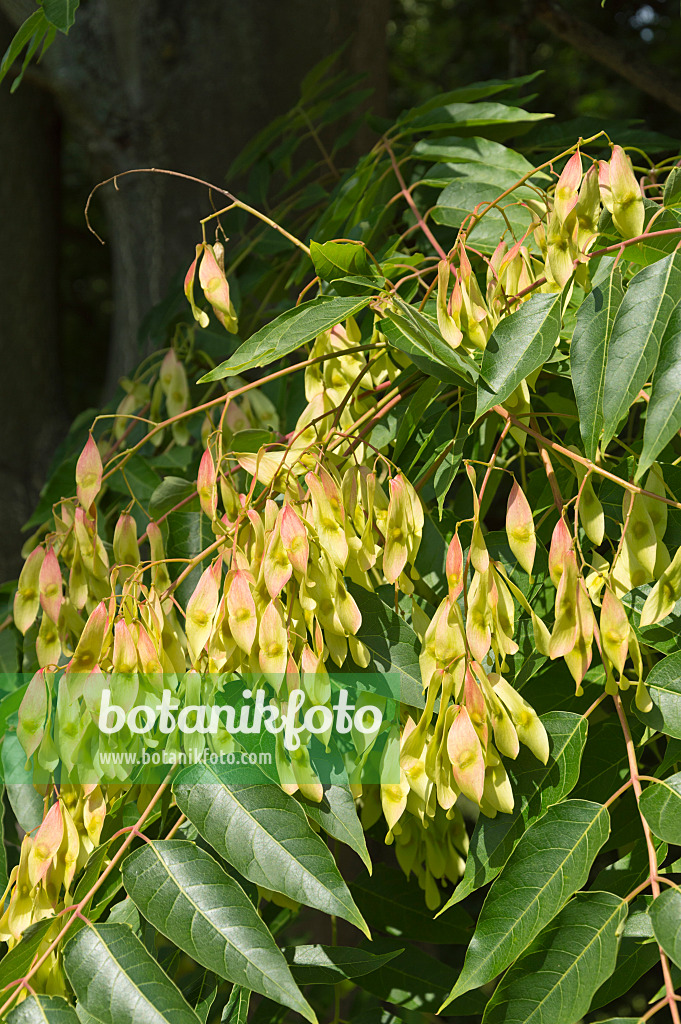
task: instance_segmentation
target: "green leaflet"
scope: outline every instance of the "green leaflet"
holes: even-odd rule
[[[315,803],[299,795],[299,801],[308,817],[313,819],[327,834],[350,847],[360,858],[370,873],[372,869],[371,860],[366,845],[365,837],[352,794],[347,786],[333,784],[325,787],[322,801]]]
[[[503,403],[526,377],[541,366],[550,356],[558,339],[561,322],[561,294],[535,294],[515,312],[501,320],[493,332],[483,354],[475,417],[477,419],[494,406]]]
[[[651,919],[656,940],[671,960],[675,963],[677,967],[681,968],[681,893],[677,889],[665,888],[663,892],[655,899],[649,909]]]
[[[231,992],[221,1018],[221,1024],[246,1024],[247,1020],[250,1000],[250,991],[235,985]]]
[[[429,131],[481,127],[492,128],[501,129],[493,134],[496,139],[509,137],[518,133],[520,126],[529,127],[532,122],[553,116],[548,114],[529,112],[519,108],[493,102],[472,103],[452,102],[441,106],[436,106],[417,116],[409,119],[411,128],[421,131]]]
[[[544,767],[523,747],[516,761],[507,765],[513,787],[516,805],[512,813],[500,815],[493,819],[480,815],[472,836],[463,876],[440,914],[497,876],[528,826],[542,816],[550,805],[557,803],[569,794],[578,781],[581,759],[587,736],[587,722],[581,716],[567,712],[550,712],[541,718],[549,736],[550,754],[548,764]]]
[[[321,279],[330,282],[352,275],[366,276],[371,273],[371,265],[364,246],[360,244],[344,243],[330,241],[321,244],[313,240],[310,244],[311,257],[317,273]],[[379,282],[376,282],[378,288]]]
[[[681,254],[676,252],[641,270],[632,280],[617,312],[609,341],[603,396],[603,446],[604,450],[617,431],[643,385],[651,378],[659,357],[661,343],[674,309],[681,297]]]
[[[178,989],[129,928],[122,924],[85,925],[64,947],[64,969],[78,1000],[84,1005],[85,1010],[103,1024],[196,1024],[199,1020]]]
[[[5,733],[0,754],[2,762],[2,770],[5,781],[5,786],[10,805],[19,824],[26,831],[31,831],[39,825],[43,816],[43,801],[33,784],[33,772],[26,769],[26,756],[15,732],[9,731]]]
[[[681,772],[668,778],[648,785],[641,795],[640,802],[640,807],[653,833],[659,838],[670,844],[681,845]]]
[[[66,35],[74,23],[76,11],[79,6],[80,0],[43,0],[43,10],[48,21],[56,28]]]
[[[88,1013],[81,1002],[78,1002],[75,1008],[77,1017],[81,1024],[100,1024],[95,1017]]]
[[[21,941],[13,946],[5,955],[0,962],[0,990],[11,982],[22,977],[30,968],[34,957],[52,923],[48,918],[29,927],[24,934]]]
[[[429,99],[424,103],[403,112],[398,119],[398,124],[407,123],[422,117],[431,111],[449,103],[470,104],[505,91],[518,89],[534,80],[542,72],[534,72],[524,76],[502,80],[496,79],[487,80],[460,87]],[[448,140],[437,140],[439,142]]]
[[[366,306],[371,299],[371,295],[360,297],[320,297],[288,310],[281,314],[246,340],[230,358],[199,379],[199,383],[207,383],[223,379],[256,367],[263,367],[290,353],[347,318],[354,315]]]
[[[217,995],[219,979],[211,972],[205,971],[198,990],[192,999],[197,1016],[201,1019],[202,1024],[206,1024],[211,1009]]]
[[[243,876],[256,884],[283,894],[294,900],[349,921],[368,935],[368,929],[355,905],[327,846],[311,829],[301,805],[263,775],[261,782],[239,783],[229,771],[221,773],[220,766],[197,764],[182,769],[176,778],[173,787],[178,805],[218,854],[235,867]]]
[[[659,950],[656,944],[641,938],[627,935],[628,925],[632,916],[630,912],[620,944],[614,971],[595,993],[589,1008],[591,1012],[607,1005],[631,991],[636,982],[659,962]],[[650,922],[646,913],[645,918]]]
[[[673,208],[681,205],[681,167],[673,166],[666,180],[664,189],[663,204],[666,208]]]
[[[401,950],[390,951],[382,954],[375,954],[360,948],[340,946],[298,945],[284,950],[284,955],[291,968],[292,975],[300,985],[313,984],[333,984],[343,980],[363,976],[371,973],[398,956]]]
[[[586,456],[592,460],[596,457],[599,439],[603,424],[602,403],[609,341],[615,317],[624,296],[621,268],[615,265],[614,257],[603,258],[594,278],[594,286],[578,310],[570,350],[570,362],[572,379],[580,420],[580,430],[584,443]]]
[[[169,531],[166,553],[168,559],[183,559],[188,561],[195,557],[214,540],[210,522],[198,506],[189,505],[170,513],[167,520]],[[186,603],[192,595],[205,566],[198,564],[182,582],[174,592],[180,601]],[[183,565],[171,561],[168,565],[170,573],[177,578]]]
[[[605,807],[588,801],[570,800],[549,808],[544,816],[527,830],[488,893],[467,953],[463,969],[447,1002],[493,979],[515,960],[520,950],[524,949],[561,909],[569,897],[584,884],[596,855],[605,842],[610,830],[609,814]]]
[[[8,1024],[79,1024],[79,1018],[74,1008],[62,997],[39,994],[29,996],[7,1016]]]
[[[653,729],[662,732],[674,738],[681,739],[681,652],[666,657],[654,665],[646,680],[646,685],[654,707],[648,712],[642,712],[636,709],[636,714],[638,718]]]
[[[174,476],[166,476],[153,492],[149,501],[148,507],[150,515],[156,520],[172,509],[181,501],[196,492],[196,486],[194,482]]]
[[[269,931],[238,882],[226,873],[210,855],[191,842],[183,840],[149,842],[125,859],[122,869],[124,886],[141,913],[160,931],[196,961],[224,979],[262,994],[299,1012],[308,1020],[316,1020],[313,1011],[298,989],[279,949]]]
[[[384,332],[390,344],[409,355],[414,365],[437,380],[455,384],[470,389],[474,380],[478,377],[478,370],[474,361],[462,349],[453,349],[443,338],[435,321],[396,297],[394,301],[396,309],[386,309],[386,317],[378,323],[380,330]]]
[[[610,893],[581,893],[569,903],[545,930],[538,935],[530,947],[503,978],[486,1007],[482,1024],[574,1024],[587,1012],[595,992],[614,970],[618,947],[618,930],[627,915],[627,903]]]
[[[270,443],[276,439],[271,431],[257,428],[236,431],[231,440],[231,447],[233,451],[240,454],[247,453],[257,453],[264,446]]]
[[[455,434],[450,443],[444,457],[437,467],[433,479],[433,487],[437,501],[439,519],[442,520],[444,504],[460,466],[466,443],[469,439],[469,435],[465,427],[473,418],[474,398],[473,394],[466,394],[463,399],[460,408],[460,417]],[[439,458],[441,453],[437,452]]]
[[[430,405],[437,397],[443,387],[442,383],[433,377],[428,377],[420,386],[410,400],[401,419],[393,450],[393,459],[396,461],[419,424],[424,414]]]
[[[27,47],[22,66],[10,89],[12,93],[17,89],[32,58],[43,41],[43,53],[52,43],[56,34],[56,28],[49,21],[43,9],[33,11],[20,26],[13,37],[0,63],[0,84],[5,77],[25,46]]]
[[[664,448],[678,431],[681,426],[681,305],[677,305],[672,313],[661,341],[659,358],[653,377],[650,398],[647,408],[642,450],[637,469],[635,479],[639,481]]]
[[[519,178],[532,173],[533,165],[523,156],[514,150],[486,138],[477,136],[469,137],[450,136],[437,139],[424,139],[415,144],[414,153],[424,159],[445,163],[448,171],[454,170],[458,173],[474,179],[478,176],[482,168],[482,180],[495,184],[500,184],[499,174],[505,178],[513,176],[504,187],[515,183]]]

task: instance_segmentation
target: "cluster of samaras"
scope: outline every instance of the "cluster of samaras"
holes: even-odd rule
[[[52,917],[72,902],[74,877],[85,865],[91,853],[98,845],[106,811],[105,797],[99,785],[77,786],[61,785],[58,798],[47,812],[42,823],[33,835],[25,835],[22,842],[19,864],[13,868],[2,901],[10,897],[0,921],[0,939],[12,949],[29,926]],[[57,950],[48,955],[35,975],[34,986],[39,991],[67,997],[68,991]],[[45,951],[57,934],[62,922],[57,918],[41,940],[40,952]]]
[[[666,505],[649,495],[625,493],[621,539],[611,563],[594,552],[595,567],[583,560],[576,525],[571,533],[564,513],[554,528],[549,553],[549,575],[555,588],[553,629],[549,631],[501,563],[489,555],[480,525],[478,497],[475,493],[472,539],[466,563],[457,532],[447,552],[446,571],[449,593],[425,627],[420,662],[427,702],[418,721],[408,717],[401,740],[401,784],[383,787],[383,809],[390,829],[399,836],[405,810],[422,818],[435,815],[438,807],[452,814],[459,794],[467,796],[488,816],[513,810],[513,793],[501,756],[515,759],[522,742],[545,764],[549,753],[546,731],[534,711],[503,677],[507,656],[515,654],[515,602],[530,616],[536,650],[553,660],[563,658],[579,688],[590,666],[594,641],[599,645],[609,693],[628,688],[633,681],[624,672],[629,657],[637,686],[636,699],[641,709],[649,706],[638,642],[620,598],[634,588],[658,578],[644,605],[640,623],[647,625],[667,616],[681,595],[681,553],[671,561],[662,539],[666,525]],[[531,576],[537,545],[531,508],[515,480],[508,499],[506,530],[509,546],[519,565]],[[588,478],[581,474],[578,522],[595,545],[601,545],[604,535],[604,513]],[[654,465],[645,484],[652,494],[664,494],[660,468]],[[469,465],[469,478],[475,486],[475,474]],[[434,720],[436,698],[441,702]]]
[[[681,550],[672,561],[664,545],[665,505],[651,497],[625,492],[620,542],[610,561],[595,552],[587,562],[580,549],[579,526],[597,548],[604,539],[604,516],[590,478],[576,463],[577,497],[573,526],[562,509],[549,548],[549,573],[555,592],[554,628],[549,632],[505,567],[491,556],[485,545],[474,471],[468,466],[474,505],[472,540],[465,556],[456,530],[446,557],[447,595],[430,618],[419,605],[416,560],[424,521],[421,500],[412,485],[369,440],[365,424],[382,392],[393,385],[402,361],[375,331],[369,353],[353,320],[318,336],[305,371],[306,406],[291,433],[255,453],[237,451],[240,429],[276,421],[270,402],[256,390],[238,402],[227,398],[219,425],[205,421],[197,495],[216,541],[186,566],[179,578],[209,560],[184,608],[179,604],[159,525],[151,521],[141,537],[132,514],[119,515],[111,547],[99,536],[97,503],[104,477],[100,451],[91,435],[76,469],[77,498],[56,505],[53,529],[29,555],[20,577],[13,617],[22,634],[34,629],[39,672],[29,686],[21,708],[18,735],[26,752],[45,771],[97,763],[106,738],[96,729],[102,690],[110,677],[113,700],[123,707],[158,700],[160,685],[192,703],[209,698],[199,682],[210,674],[237,673],[259,676],[273,686],[283,709],[291,689],[302,688],[316,705],[330,701],[329,669],[347,662],[367,668],[371,656],[361,639],[362,615],[348,584],[369,590],[386,583],[412,599],[412,626],[423,642],[419,660],[426,703],[421,713],[405,710],[400,745],[400,782],[356,790],[366,828],[383,814],[401,866],[416,873],[431,908],[439,903],[438,881],[458,879],[468,844],[457,800],[462,794],[489,816],[512,810],[513,793],[502,758],[516,758],[522,742],[544,763],[549,755],[546,733],[535,712],[504,677],[508,657],[516,653],[516,608],[530,616],[537,651],[552,659],[563,658],[579,687],[591,663],[594,641],[600,649],[609,691],[636,682],[639,707],[647,704],[640,652],[621,599],[630,589],[657,580],[643,609],[642,625],[663,619],[681,595]],[[555,292],[585,269],[604,207],[622,236],[632,238],[643,230],[643,201],[628,158],[615,146],[610,161],[583,171],[579,153],[568,162],[551,197],[536,200],[532,227],[542,263],[522,243],[500,244],[489,262],[484,297],[462,244],[438,267],[436,307],[439,330],[452,347],[483,350],[494,328],[532,285]],[[30,923],[59,912],[82,860],[97,842],[111,786],[82,788],[76,798],[64,786],[37,833],[25,837],[3,922],[3,934],[15,942]],[[153,392],[146,384],[129,384],[111,434],[118,445],[126,439],[126,418],[148,401],[154,421],[165,401],[173,443],[188,443],[189,390],[183,364],[172,349],[163,361]],[[220,246],[202,244],[186,277],[185,290],[199,325],[209,321],[194,300],[194,277],[224,328],[237,330]],[[521,570],[532,575],[536,546],[533,517],[525,495],[514,480],[505,517],[508,542]],[[323,792],[303,745],[283,786],[318,801]],[[530,415],[530,391],[525,380],[505,404],[518,417]],[[653,466],[645,490],[663,495],[661,470]],[[219,733],[208,742],[232,750],[233,738]],[[43,982],[48,991],[53,961],[45,961]],[[158,446],[163,435],[160,423],[149,439]]]
[[[439,263],[437,286],[437,319],[442,336],[455,348],[462,346],[470,352],[483,349],[499,320],[508,313],[510,303],[528,298],[531,291],[560,292],[576,271],[576,282],[584,287],[588,279],[588,254],[598,235],[600,218],[604,210],[611,214],[614,227],[623,238],[634,238],[643,231],[645,210],[641,191],[629,159],[620,146],[613,146],[610,162],[595,161],[583,175],[581,154],[577,151],[567,163],[556,184],[553,194],[523,201],[535,216],[524,238],[532,232],[542,258],[532,254],[522,239],[510,247],[502,239],[488,263],[486,290],[484,297],[462,243],[456,249],[456,268],[449,259]],[[451,273],[454,277],[453,289],[449,292]]]

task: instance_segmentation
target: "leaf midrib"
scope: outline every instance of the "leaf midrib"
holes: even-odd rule
[[[297,863],[304,875],[312,879],[322,887],[332,898],[337,900],[352,915],[352,919],[356,921],[357,917],[353,908],[348,906],[346,902],[338,896],[322,881],[307,868],[294,854],[287,850],[279,840],[262,826],[258,820],[236,796],[233,791],[222,781],[210,765],[205,766],[213,774],[220,786],[254,823],[260,829],[264,832],[273,843],[281,849],[283,853]],[[238,792],[246,792],[251,789],[257,789],[258,785],[254,784],[249,786],[242,787]],[[310,833],[313,840],[319,839],[310,828]],[[291,811],[284,809],[284,813],[296,813]],[[360,913],[358,919],[364,923]],[[329,849],[322,843],[325,850]],[[305,818],[305,825],[309,827]]]
[[[280,992],[285,993],[286,991],[277,980],[267,973],[259,966],[215,925],[208,916],[191,897],[187,891],[171,873],[167,865],[159,853],[154,842],[150,841],[147,845],[152,849],[158,860],[165,870],[170,880],[176,885],[178,890],[191,905],[197,914],[207,922],[209,926],[220,934],[228,946],[232,948],[257,971],[272,981]],[[249,900],[239,883],[234,879],[229,879],[231,883],[243,893],[245,899]],[[229,882],[221,881],[212,884],[229,889]],[[218,864],[211,858],[212,863],[219,868]]]
[[[150,1007],[160,1020],[166,1021],[170,1024],[173,1024],[170,1018],[151,1001],[114,954],[110,946],[90,923],[87,923],[96,941],[104,947],[106,953],[117,967],[120,973],[139,994],[146,1004]],[[184,997],[172,980],[165,975],[169,985],[173,987],[182,1000]],[[187,1013],[193,1013],[191,1007],[187,1006]],[[159,965],[155,962],[155,966],[162,971]],[[142,962],[141,967],[145,966]]]
[[[561,981],[567,977],[571,972],[575,970],[579,962],[597,939],[605,930],[614,918],[618,916],[621,911],[624,901],[621,901],[607,920],[594,934],[592,938],[580,951],[561,978]],[[556,982],[547,993],[541,1001],[536,1006],[525,1020],[524,1024],[530,1024],[533,1018],[540,1010],[542,1006],[558,987],[561,982]]]
[[[577,844],[570,849],[569,854],[549,877],[541,888],[537,890],[535,895],[516,919],[515,925],[523,920],[529,911],[536,903],[583,842],[587,840],[591,831],[600,820],[605,808],[601,806],[598,813],[592,820],[580,837]],[[489,962],[508,936],[507,931],[491,950],[488,955],[479,962],[472,977],[477,977],[485,966]],[[522,953],[533,940],[534,935],[523,948]],[[466,989],[459,990],[459,994],[470,990],[470,986]],[[565,906],[570,897],[569,895],[563,906]],[[455,993],[457,988],[455,985]]]

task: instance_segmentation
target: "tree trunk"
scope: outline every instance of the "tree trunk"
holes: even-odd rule
[[[6,82],[0,90],[0,150],[4,155],[0,184],[0,207],[3,211],[2,240],[0,247],[0,287],[2,372],[0,376],[0,400],[2,440],[0,451],[0,581],[16,576],[21,565],[22,525],[29,517],[44,479],[51,455],[66,426],[59,402],[58,367],[58,271],[59,153],[58,120],[51,95],[27,81],[11,96]],[[4,52],[13,34],[14,28],[0,14],[0,52]]]
[[[356,5],[340,0],[250,0],[194,0],[92,0],[80,8],[69,37],[59,39],[48,55],[50,74],[56,85],[63,112],[78,129],[92,158],[93,183],[128,168],[153,166],[179,170],[224,186],[229,163],[260,128],[296,103],[300,80],[321,58],[352,37],[343,59],[353,71],[366,70],[382,104],[385,98],[387,75],[384,40],[389,0],[368,0]],[[143,315],[164,296],[171,277],[190,262],[195,243],[201,239],[198,219],[210,209],[206,192],[197,186],[161,176],[142,175],[121,180],[119,192],[111,186],[98,194],[107,218],[106,241],[111,247],[114,306],[107,390],[141,358],[136,335]]]
[[[340,61],[347,70],[364,72],[375,91],[374,110],[383,113],[387,89],[386,25],[390,0],[367,0],[353,5],[341,0],[193,0],[91,0],[80,7],[68,38],[60,34],[39,67],[33,66],[13,95],[6,80],[0,88],[0,152],[11,155],[0,172],[0,195],[4,216],[0,271],[3,288],[3,374],[0,380],[0,423],[4,444],[0,460],[0,581],[14,574],[20,562],[20,526],[30,514],[51,453],[65,430],[58,403],[59,125],[54,100],[69,131],[79,138],[88,160],[92,185],[125,169],[156,166],[182,171],[224,186],[230,162],[256,132],[296,103],[301,78],[325,56],[349,41]],[[105,391],[110,396],[120,376],[134,368],[143,354],[137,341],[141,319],[165,294],[172,276],[188,265],[200,233],[198,219],[210,210],[208,194],[198,186],[159,175],[138,175],[100,191],[93,204],[97,223],[105,216],[103,234],[110,249],[113,284],[113,311]],[[3,13],[1,53],[15,29],[34,8],[33,0],[0,0]],[[106,339],[92,338],[90,343],[105,348]]]

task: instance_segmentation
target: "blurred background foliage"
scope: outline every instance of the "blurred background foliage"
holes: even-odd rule
[[[332,184],[334,177],[358,158],[399,111],[471,82],[543,72],[530,86],[529,110],[552,112],[563,123],[580,119],[574,132],[620,118],[678,138],[681,89],[675,82],[681,33],[677,0],[571,0],[560,5],[543,0],[397,0],[261,2],[246,6],[232,0],[198,0],[190,5],[150,0],[83,0],[69,37],[60,37],[40,65],[30,67],[19,89],[10,96],[7,79],[0,87],[0,147],[8,156],[0,167],[0,193],[5,221],[0,267],[4,321],[1,331],[0,424],[5,442],[0,459],[0,580],[13,576],[20,561],[21,525],[29,516],[55,450],[75,416],[116,396],[116,381],[153,347],[168,343],[162,328],[177,314],[181,278],[199,236],[198,219],[212,209],[205,188],[151,176],[121,181],[119,193],[107,188],[93,203],[93,224],[108,243],[102,247],[85,225],[83,211],[88,192],[100,179],[130,167],[155,165],[192,173],[232,189],[258,206],[272,209],[297,173],[308,190]],[[318,143],[311,139],[290,153],[284,145],[250,168],[234,158],[269,121],[295,106],[306,75],[320,60],[338,50],[335,67],[355,89],[335,96],[333,80],[323,102],[337,106],[319,140],[332,159],[318,162]],[[0,0],[0,48],[33,6],[33,0]],[[267,292],[252,305],[250,327],[267,313]],[[353,128],[351,115],[358,102],[367,119]],[[293,119],[305,135],[307,113],[298,110]],[[309,223],[310,203],[301,205],[300,224]],[[285,214],[295,226],[295,208]]]

